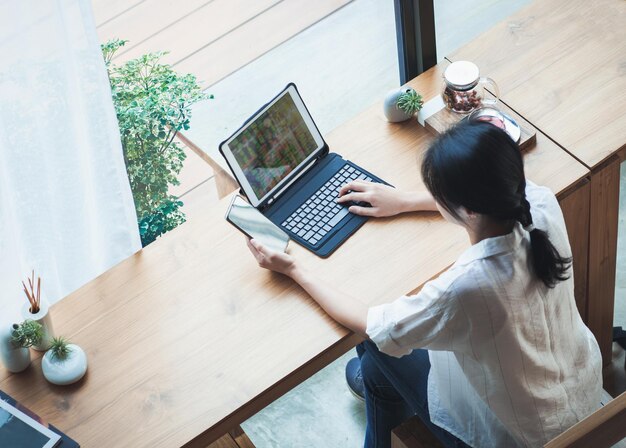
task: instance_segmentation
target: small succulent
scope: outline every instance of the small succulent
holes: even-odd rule
[[[42,325],[35,321],[28,319],[20,324],[13,324],[12,338],[12,343],[17,347],[21,347],[28,348],[40,344],[44,336],[44,333]]]
[[[421,95],[412,89],[408,89],[398,97],[397,103],[397,107],[408,115],[413,115],[422,108],[423,104],[423,99]]]
[[[52,358],[55,358],[59,360],[65,360],[69,354],[73,350],[69,346],[69,341],[63,337],[55,337],[51,339],[51,345],[49,350],[51,353]]]

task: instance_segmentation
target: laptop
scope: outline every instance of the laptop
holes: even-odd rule
[[[349,213],[348,206],[336,202],[339,188],[350,181],[358,179],[387,184],[381,179],[335,153],[331,153],[307,109],[295,85],[291,83],[273,99],[253,115],[230,137],[220,144],[220,151],[249,202],[271,221],[286,232],[295,241],[321,257],[327,257],[363,224],[368,218]]]

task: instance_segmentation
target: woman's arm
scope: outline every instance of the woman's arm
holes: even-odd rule
[[[366,338],[367,315],[368,309],[363,303],[331,287],[298,264],[295,258],[288,254],[272,251],[253,239],[248,241],[248,247],[261,267],[289,276],[301,286],[332,318],[345,327]]]
[[[338,203],[343,203],[352,201],[357,202],[368,202],[372,207],[366,207],[355,205],[350,206],[349,211],[355,214],[366,216],[384,217],[396,215],[404,212],[419,211],[437,211],[437,207],[433,198],[428,191],[412,192],[405,192],[383,184],[356,180],[345,185],[340,189],[339,194]]]

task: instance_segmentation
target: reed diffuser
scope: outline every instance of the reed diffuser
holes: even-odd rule
[[[22,309],[22,315],[25,320],[29,319],[39,323],[43,328],[43,336],[40,343],[33,346],[33,350],[44,351],[50,347],[51,340],[53,336],[53,329],[48,306],[46,302],[42,301],[41,286],[41,278],[38,276],[35,282],[35,273],[33,269],[30,277],[27,279],[28,287],[23,280],[22,283],[28,302]]]
[[[36,287],[35,286],[34,274],[34,270],[32,270],[31,278],[28,278],[29,290],[23,280],[22,282],[23,288],[28,300],[30,304],[29,310],[32,314],[36,314],[40,311],[41,301],[41,279],[42,278],[38,277]]]

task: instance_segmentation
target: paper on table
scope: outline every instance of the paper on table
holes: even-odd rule
[[[435,114],[444,108],[445,104],[441,95],[437,95],[437,96],[425,102],[422,108],[418,113],[417,118],[419,123],[424,127],[426,119]]]

